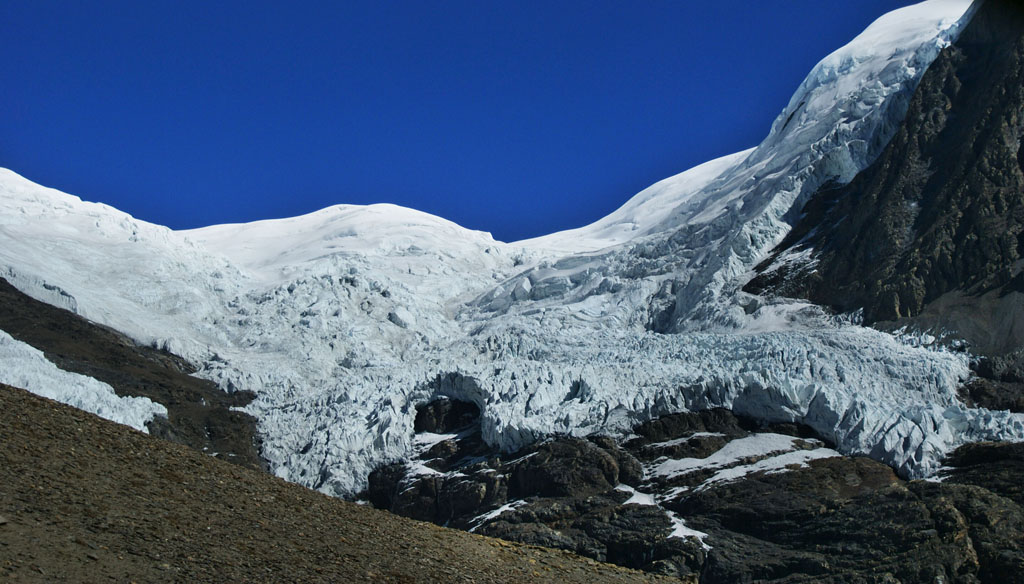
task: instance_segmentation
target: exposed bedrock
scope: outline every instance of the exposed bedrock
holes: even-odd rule
[[[1024,444],[979,443],[962,447],[946,460],[942,483],[901,480],[891,468],[865,457],[845,457],[827,448],[808,428],[795,425],[767,426],[719,409],[663,417],[635,427],[632,437],[623,442],[609,437],[553,438],[508,455],[490,450],[480,442],[478,424],[467,416],[441,434],[423,431],[417,435],[418,457],[409,462],[380,468],[371,475],[367,497],[376,505],[407,516],[520,542],[571,550],[593,558],[673,576],[692,582],[1019,582],[1024,574],[1024,522],[1022,481]],[[471,411],[473,405],[443,399],[419,407],[421,418],[437,417],[438,412]]]

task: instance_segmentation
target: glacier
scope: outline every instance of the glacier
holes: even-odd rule
[[[915,343],[834,317],[805,302],[765,299],[740,292],[755,266],[786,235],[804,202],[823,184],[848,182],[874,159],[895,133],[921,74],[972,15],[968,0],[933,0],[888,13],[813,69],[757,147],[707,163],[652,185],[591,226],[508,244],[440,218],[392,205],[336,206],[299,217],[176,231],[135,219],[115,209],[39,186],[8,170],[0,170],[0,275],[28,294],[185,357],[226,391],[253,390],[258,398],[245,408],[257,418],[270,468],[280,477],[342,497],[360,492],[371,469],[412,452],[415,406],[444,395],[479,405],[485,441],[508,451],[553,434],[627,433],[635,423],[666,414],[720,406],[770,422],[796,421],[812,427],[844,454],[869,454],[912,478],[930,475],[948,451],[971,440],[1024,440],[1024,416],[964,407],[955,394],[969,375],[969,355]]]

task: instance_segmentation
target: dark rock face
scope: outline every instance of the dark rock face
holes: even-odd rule
[[[949,468],[946,481],[983,487],[998,495],[1014,501],[1017,505],[1024,506],[1024,443],[977,443],[963,446],[953,453],[945,463]]]
[[[590,496],[613,489],[618,483],[619,468],[615,458],[607,451],[585,440],[577,438],[564,438],[544,443],[522,456],[522,461],[513,466],[510,478],[511,484],[510,494],[514,499],[534,496],[549,497]]]
[[[772,517],[754,524],[762,534],[750,535],[743,530],[722,532],[712,524],[706,525],[718,545],[710,552],[703,582],[769,581],[789,582],[1019,582],[1021,578],[1021,507],[986,490],[974,487],[917,482],[909,484],[896,484],[845,502],[826,497],[822,505],[805,508],[788,523]],[[739,502],[757,503],[745,493],[733,493]],[[727,510],[721,517],[726,520],[733,519]]]
[[[770,259],[758,267],[761,274],[747,285],[746,291],[804,298],[843,312],[863,308],[866,322],[888,321],[926,314],[928,307],[955,290],[973,299],[992,291],[991,304],[1012,294],[1014,305],[1020,304],[1024,278],[1018,263],[1024,255],[1024,170],[1021,142],[1024,135],[1024,8],[1015,0],[988,0],[981,6],[956,43],[942,52],[921,80],[900,130],[877,160],[848,185],[824,189],[805,206],[803,217]],[[816,265],[787,268],[784,262],[773,263],[781,253],[813,248]],[[980,330],[971,343],[999,352],[1007,349],[1006,339],[986,338],[988,331]],[[1005,318],[1005,307],[985,310],[984,318]],[[1011,347],[1019,347],[1024,337],[1007,329]],[[957,321],[979,316],[977,309]]]
[[[524,543],[569,550],[596,559],[701,583],[782,582],[1024,582],[1024,444],[975,444],[962,447],[947,460],[943,482],[903,481],[888,467],[864,457],[829,456],[793,464],[771,464],[773,460],[825,446],[804,428],[791,425],[764,426],[721,409],[668,416],[634,427],[632,439],[622,442],[606,436],[550,439],[508,456],[488,450],[480,441],[475,422],[448,428],[456,437],[424,445],[418,461],[384,467],[372,473],[366,497],[375,505],[411,517]],[[454,411],[468,406],[436,402],[420,407],[420,412]],[[703,542],[684,533],[672,536],[680,522],[706,535]],[[784,451],[757,450],[757,440],[790,444]],[[662,466],[676,462],[689,470],[663,473]],[[723,481],[718,472],[732,473]]]
[[[629,496],[617,491],[609,491],[606,495],[597,497],[536,500],[511,512],[504,513],[497,519],[478,529],[478,533],[524,543],[566,549],[599,560],[626,566],[640,567],[648,571],[686,578],[696,578],[706,554],[699,543],[691,539],[665,537],[673,529],[663,510],[654,506],[622,505]]]
[[[420,420],[433,420],[451,416],[448,412],[476,412],[475,407],[450,400],[441,400],[418,407],[417,428],[452,431],[457,437],[424,446],[416,463],[390,465],[377,469],[369,476],[369,487],[364,495],[375,507],[384,508],[403,515],[515,541],[570,550],[595,559],[693,579],[705,553],[698,541],[668,537],[673,528],[664,511],[655,506],[623,505],[631,494],[615,488],[620,485],[641,485],[644,473],[640,460],[610,437],[596,436],[585,439],[566,437],[541,442],[508,456],[487,449],[480,439],[478,420],[466,415],[456,417],[458,424],[420,424]],[[646,433],[653,436],[679,435],[691,428],[707,428],[698,414],[666,420]],[[429,475],[417,470],[417,463],[437,472]],[[735,425],[735,419],[728,413],[717,415]]]
[[[921,482],[904,483],[886,467],[866,458],[833,458],[813,462],[808,469],[750,478],[695,495],[679,502],[679,509],[695,527],[709,532],[712,546],[703,582],[763,581],[810,582],[887,581],[912,582],[977,582],[984,569],[993,568],[995,558],[980,559],[974,540],[988,527],[971,514],[979,506],[991,506],[1016,525],[1021,510],[986,489]],[[1013,541],[1021,525],[993,537],[1004,544],[1019,548]]]
[[[652,443],[664,442],[699,433],[718,433],[728,437],[737,437],[745,435],[749,432],[741,427],[742,421],[727,410],[721,409],[715,409],[698,412],[664,416],[641,425],[634,430],[638,437],[628,443],[634,448],[642,448]]]
[[[456,400],[440,399],[418,408],[413,428],[417,432],[426,432],[442,434],[455,431],[471,425],[476,422],[480,415],[479,408],[474,404]]]
[[[227,394],[212,382],[191,376],[195,369],[184,360],[166,351],[138,345],[120,333],[88,321],[68,311],[34,300],[0,278],[0,328],[16,339],[42,351],[48,359],[62,369],[95,378],[110,385],[118,395],[146,397],[165,406],[168,411],[168,419],[156,419],[148,425],[152,435],[208,452],[217,453],[217,457],[249,467],[266,470],[260,454],[260,443],[254,417],[231,408],[247,405],[255,395],[244,391]]]
[[[984,407],[994,410],[1008,410],[1014,412],[1024,412],[1024,384],[1017,382],[1007,382],[985,377],[984,373],[978,372],[979,377],[971,381],[961,389],[959,398],[970,407]]]

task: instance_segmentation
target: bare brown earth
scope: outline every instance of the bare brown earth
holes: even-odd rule
[[[0,581],[7,582],[659,582],[667,579],[581,558],[566,552],[506,542],[423,523],[329,497],[273,477],[219,460],[9,386],[0,385]]]

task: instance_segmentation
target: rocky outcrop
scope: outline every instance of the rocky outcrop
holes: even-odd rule
[[[613,489],[619,482],[619,468],[615,458],[607,451],[581,438],[562,438],[546,442],[521,454],[521,461],[512,466],[510,477],[511,482],[510,495],[516,498],[535,497],[587,497]]]
[[[594,559],[685,579],[697,579],[707,553],[695,538],[668,537],[674,527],[662,508],[655,506],[624,504],[629,495],[620,491],[610,490],[601,496],[537,499],[502,515],[478,529],[477,533],[523,543],[568,550]]]
[[[835,459],[813,463],[809,469],[737,482],[730,486],[693,497],[683,504],[692,524],[708,531],[713,546],[703,573],[703,582],[771,581],[775,582],[1022,582],[1022,507],[988,488],[956,484],[957,476],[949,477],[945,483],[899,481],[882,466],[866,459]]]
[[[616,487],[627,485],[640,486],[644,473],[641,461],[611,438],[603,435],[585,438],[562,437],[546,440],[509,455],[488,449],[480,439],[478,422],[467,415],[477,410],[472,404],[444,399],[419,406],[417,413],[420,449],[417,460],[385,466],[371,473],[365,497],[376,506],[407,516],[524,543],[570,550],[595,559],[678,576],[694,577],[705,552],[699,542],[670,537],[672,524],[664,511],[655,506],[625,505],[631,494]],[[692,427],[706,428],[699,415],[684,415],[653,425],[646,435],[657,436],[687,432]]]
[[[1014,0],[986,0],[952,46],[945,49],[924,74],[901,128],[876,161],[847,185],[824,188],[804,206],[803,216],[770,258],[758,267],[760,274],[746,286],[746,291],[806,298],[841,312],[863,309],[866,322],[891,321],[908,317],[925,317],[924,325],[970,334],[972,344],[985,353],[1001,353],[1020,347],[1024,341],[1020,327],[996,327],[1004,333],[992,338],[992,327],[972,325],[978,318],[993,322],[1006,318],[1011,307],[1020,307],[1024,301],[1020,260],[1024,257],[1024,8]],[[973,310],[954,310],[952,294],[966,298]],[[812,250],[811,261],[800,261],[795,252]],[[1018,324],[1024,323],[1022,313],[1016,308],[1009,315]]]
[[[569,550],[592,558],[696,582],[1018,582],[1024,573],[1024,489],[1024,445],[985,443],[964,446],[947,459],[941,482],[903,481],[889,467],[865,457],[845,457],[826,448],[805,426],[765,425],[720,409],[666,416],[635,427],[631,439],[556,437],[510,455],[485,451],[474,423],[462,416],[459,427],[441,426],[453,434],[421,434],[419,459],[375,470],[366,496],[376,505],[400,514],[518,542]],[[472,405],[444,400],[420,406],[418,419],[437,419],[439,412],[473,411]]]

